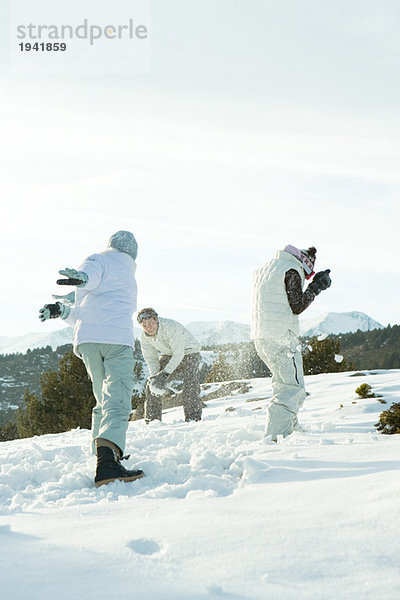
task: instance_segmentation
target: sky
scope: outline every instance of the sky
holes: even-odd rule
[[[138,307],[154,306],[160,314],[186,323],[201,320],[233,320],[249,324],[253,272],[289,243],[302,248],[317,246],[317,270],[331,268],[332,287],[317,298],[304,317],[330,312],[363,311],[384,325],[399,323],[398,247],[400,130],[399,121],[400,5],[395,1],[335,0],[231,1],[153,0],[151,7],[151,68],[149,74],[63,75],[15,75],[9,71],[6,18],[1,19],[3,29],[0,64],[1,161],[0,170],[2,217],[0,224],[0,248],[3,289],[0,299],[0,335],[9,336],[64,327],[62,321],[40,324],[37,310],[59,291],[55,283],[59,269],[78,266],[88,255],[104,249],[111,234],[120,229],[132,230],[139,244],[137,264]]]

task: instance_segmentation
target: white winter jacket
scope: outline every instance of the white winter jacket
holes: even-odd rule
[[[305,277],[301,263],[292,255],[284,251],[278,251],[276,257],[255,272],[254,276],[252,306],[251,338],[254,340],[271,338],[283,342],[297,338],[299,334],[299,317],[293,313],[288,301],[285,285],[285,275],[288,270],[295,269],[299,274],[304,285]]]
[[[160,368],[159,363],[159,355],[168,355],[172,357],[164,369],[164,371],[170,374],[178,367],[185,355],[200,352],[200,345],[196,339],[185,327],[175,320],[164,318],[159,318],[159,327],[156,335],[152,336],[147,334],[142,330],[140,338],[142,352],[151,376],[159,372]]]
[[[137,286],[135,277],[136,265],[135,261],[127,254],[114,249],[109,249],[101,253],[89,256],[78,269],[88,274],[88,281],[85,286],[76,290],[75,304],[65,321],[74,328],[74,351],[79,356],[77,348],[81,343],[89,342],[126,345],[134,347],[133,324],[132,317],[137,308]]]

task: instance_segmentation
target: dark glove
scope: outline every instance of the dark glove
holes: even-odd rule
[[[329,275],[331,269],[327,269],[327,270],[316,273],[314,277],[312,282],[309,284],[308,289],[311,289],[317,296],[321,291],[325,290],[331,286],[331,279]]]
[[[57,282],[58,285],[74,285],[78,287],[84,287],[88,280],[87,274],[82,271],[78,271],[75,269],[66,268],[59,271],[60,274],[66,276],[68,279],[58,279]]]
[[[149,383],[150,387],[150,391],[155,395],[163,395],[166,390],[166,386],[169,375],[170,374],[164,371],[161,371],[156,375],[150,378]]]
[[[64,305],[59,302],[52,304],[45,304],[39,311],[39,319],[43,322],[46,320],[61,317],[67,317],[69,312],[70,312],[70,308]]]

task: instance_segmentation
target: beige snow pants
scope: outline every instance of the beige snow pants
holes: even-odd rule
[[[265,435],[276,441],[278,435],[286,436],[293,432],[297,424],[297,414],[305,399],[306,395],[304,383],[302,355],[298,347],[298,341],[293,340],[291,343],[283,342],[273,339],[259,339],[254,342],[257,353],[272,373],[272,387],[273,397],[267,409],[267,415]]]

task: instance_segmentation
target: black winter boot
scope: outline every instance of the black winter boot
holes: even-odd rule
[[[125,481],[133,481],[144,476],[144,472],[141,470],[127,470],[121,465],[113,450],[109,447],[105,446],[97,447],[97,462],[95,478],[94,480],[96,487],[106,484],[116,480]]]

